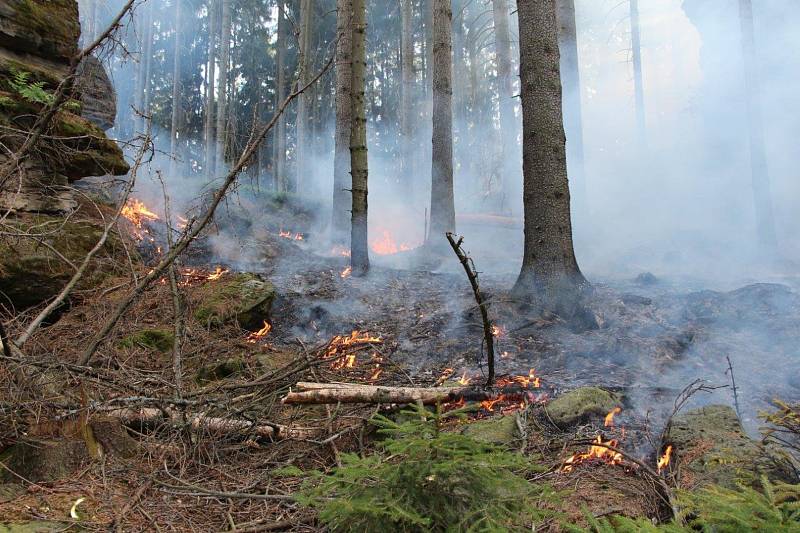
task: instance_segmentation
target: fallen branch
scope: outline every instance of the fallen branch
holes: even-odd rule
[[[495,379],[495,368],[494,335],[492,325],[489,319],[487,310],[488,304],[483,297],[478,284],[477,270],[471,258],[462,250],[461,245],[464,239],[462,235],[456,242],[452,233],[448,232],[446,236],[450,244],[463,267],[471,284],[474,296],[480,310],[483,325],[484,337],[487,349],[488,371],[488,375],[486,387],[493,387]]]
[[[324,383],[298,382],[294,390],[289,392],[281,401],[285,404],[326,404],[349,403],[384,404],[407,404],[420,402],[427,405],[450,402],[495,400],[501,397],[510,401],[521,401],[526,398],[531,398],[532,390],[517,386],[494,389],[477,388],[473,386],[453,387],[398,387],[342,383]]]

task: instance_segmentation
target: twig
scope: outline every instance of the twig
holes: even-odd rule
[[[734,373],[734,371],[730,357],[726,354],[726,358],[728,365],[728,372],[730,377],[734,400],[735,409],[738,417],[741,422],[742,418],[738,397],[738,387],[737,389]]]
[[[468,257],[461,248],[464,238],[460,236],[456,242],[452,233],[448,232],[446,236],[449,242],[465,271],[472,287],[473,293],[480,311],[483,324],[484,336],[487,349],[488,371],[488,375],[486,387],[489,388],[494,386],[495,378],[495,368],[494,335],[492,325],[489,319],[487,310],[488,304],[484,299],[480,290],[478,283],[477,271],[471,258]]]
[[[136,506],[138,502],[146,491],[152,486],[153,482],[152,478],[149,479],[139,487],[133,495],[126,503],[119,513],[115,517],[111,525],[116,531],[121,532],[123,531],[122,524],[122,520],[127,513]]]
[[[7,334],[3,325],[2,321],[0,321],[0,345],[2,345],[4,355],[7,359],[11,359],[12,357],[11,347],[9,343]]]

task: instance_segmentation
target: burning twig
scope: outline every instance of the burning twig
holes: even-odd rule
[[[487,310],[488,304],[484,299],[480,290],[478,283],[477,271],[471,258],[467,256],[461,247],[464,239],[462,235],[456,242],[452,233],[448,232],[446,236],[449,242],[465,271],[472,287],[473,293],[479,308],[483,324],[485,342],[487,347],[488,375],[486,387],[494,387],[495,378],[494,329],[489,319]]]
[[[663,469],[667,467],[670,464],[673,447],[672,445],[668,445],[663,454],[659,458],[657,462],[657,473],[661,473]]]

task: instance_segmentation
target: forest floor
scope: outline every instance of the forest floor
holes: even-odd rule
[[[187,424],[196,416],[252,421],[259,426],[281,425],[303,433],[291,438],[266,438],[254,431],[234,432],[208,427],[165,426],[145,421],[127,425],[137,444],[133,454],[103,454],[100,461],[84,461],[72,476],[27,481],[21,489],[0,495],[0,513],[4,520],[56,520],[63,528],[70,508],[79,497],[82,529],[210,531],[317,530],[314,514],[291,499],[311,470],[328,470],[346,452],[366,453],[375,445],[369,417],[392,406],[283,406],[278,400],[298,381],[365,383],[392,386],[432,386],[456,382],[477,384],[485,380],[481,324],[468,283],[454,259],[411,269],[391,268],[412,262],[414,251],[377,259],[369,276],[360,279],[346,274],[348,260],[335,250],[314,250],[313,242],[296,240],[276,228],[251,237],[247,262],[221,263],[206,241],[180,265],[186,320],[181,401],[166,401],[175,397],[171,347],[145,341],[125,342],[143,331],[169,332],[174,325],[172,292],[166,280],[144,295],[121,321],[90,368],[76,364],[88,337],[121,297],[129,278],[115,276],[73,303],[57,322],[38,332],[30,341],[31,353],[42,361],[40,378],[52,396],[20,401],[28,427],[7,426],[1,437],[5,446],[19,441],[22,432],[55,442],[69,432],[39,422],[62,416],[66,406],[92,406],[97,417],[150,407],[179,412]],[[657,482],[634,463],[591,462],[565,473],[563,462],[597,435],[616,440],[634,456],[653,466],[659,452],[659,433],[685,385],[700,377],[722,387],[730,383],[730,366],[737,377],[737,399],[747,429],[757,428],[756,412],[776,396],[795,401],[800,391],[798,359],[788,357],[800,342],[800,296],[779,284],[752,284],[730,292],[688,291],[646,274],[628,282],[596,283],[586,302],[597,327],[577,329],[555,316],[531,316],[525,303],[509,298],[512,277],[481,275],[481,284],[491,300],[490,316],[496,328],[498,375],[510,380],[538,377],[541,381],[525,404],[510,400],[480,405],[461,425],[486,424],[491,435],[500,427],[499,443],[542,456],[546,480],[558,488],[572,488],[567,511],[578,522],[584,507],[595,515],[664,516],[665,504]],[[236,270],[254,272],[274,285],[268,333],[261,338],[232,320],[213,326],[198,319],[197,310],[236,277]],[[588,384],[615,393],[622,410],[613,426],[605,426],[602,412],[560,426],[547,414],[549,400]],[[731,387],[713,392],[718,402],[733,404]],[[346,337],[367,339],[343,346]]]

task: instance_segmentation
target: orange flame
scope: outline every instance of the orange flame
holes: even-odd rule
[[[149,210],[144,203],[137,199],[133,198],[129,198],[121,211],[121,215],[133,223],[138,228],[142,227],[143,222],[148,221],[158,220],[159,216],[155,213]]]
[[[342,246],[338,245],[335,245],[331,250],[330,255],[342,256],[343,257],[349,257],[352,255],[351,254],[350,250]]]
[[[617,406],[610,411],[605,417],[604,424],[605,427],[614,427],[614,419],[615,415],[620,413],[622,409]]]
[[[214,281],[220,279],[224,274],[229,272],[231,270],[227,269],[223,269],[222,267],[217,266],[214,272],[209,274],[206,278],[206,279],[210,281]]]
[[[340,274],[340,278],[344,279],[348,277],[352,274],[352,267],[348,265]]]
[[[349,336],[335,336],[330,342],[326,351],[326,356],[331,357],[340,356],[331,363],[331,369],[338,370],[354,367],[356,362],[356,355],[345,353],[349,348],[373,344],[382,343],[382,339],[354,329]]]
[[[670,464],[673,447],[672,445],[668,445],[665,450],[662,456],[658,459],[657,466],[657,473],[659,473]]]
[[[279,236],[286,239],[291,240],[304,240],[304,235],[300,233],[293,233],[290,231],[285,231],[281,229],[280,231],[279,229]]]
[[[608,464],[617,465],[622,464],[623,460],[622,454],[608,449],[605,445],[617,448],[618,444],[616,440],[603,441],[602,437],[598,435],[594,442],[586,452],[574,454],[565,461],[561,469],[562,472],[570,472],[578,465],[591,460],[600,460]]]
[[[468,385],[472,379],[467,377],[467,374],[465,370],[460,378],[459,377],[458,383],[462,385]]]
[[[380,238],[374,239],[370,242],[370,249],[375,253],[379,255],[390,255],[410,250],[414,247],[406,243],[398,244],[394,239],[389,231],[383,228],[380,232]]]
[[[493,325],[492,328],[492,335],[495,337],[502,337],[506,335],[506,330],[504,326],[500,325]]]
[[[273,327],[266,321],[264,321],[264,325],[261,329],[256,332],[250,333],[247,338],[247,342],[254,343],[258,340],[267,336]]]

